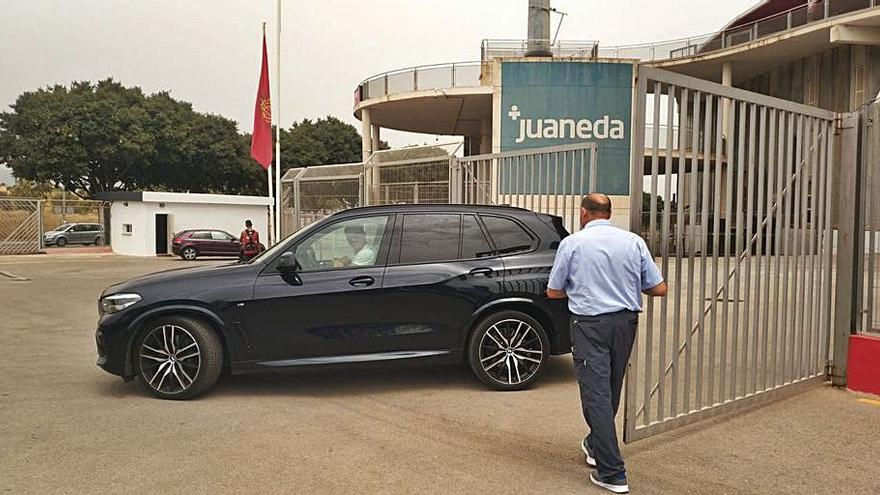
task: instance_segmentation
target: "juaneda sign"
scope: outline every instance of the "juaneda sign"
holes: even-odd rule
[[[598,190],[611,194],[629,194],[633,84],[633,65],[629,63],[574,61],[567,60],[535,62],[525,60],[501,62],[501,151],[509,151],[595,141],[598,145]],[[586,183],[579,182],[583,188],[575,193],[586,193]],[[580,169],[580,164],[571,163],[573,170]],[[536,193],[546,194],[554,191],[532,191]],[[573,191],[556,191],[569,193]]]

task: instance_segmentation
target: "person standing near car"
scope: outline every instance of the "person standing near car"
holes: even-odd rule
[[[260,252],[259,232],[253,228],[251,220],[247,219],[245,222],[245,228],[240,235],[239,239],[241,246],[241,253],[240,257],[242,261],[248,261]]]
[[[667,286],[642,237],[611,225],[611,200],[606,194],[593,193],[583,198],[580,210],[581,231],[562,239],[558,248],[548,284],[547,296],[554,299],[568,298],[568,305],[572,314],[571,327],[572,351],[584,416],[591,432],[580,442],[587,464],[596,470],[590,473],[590,482],[614,493],[628,493],[629,489],[624,464],[619,448],[615,424],[624,376],[636,334],[643,293],[649,296],[664,297],[667,291]]]

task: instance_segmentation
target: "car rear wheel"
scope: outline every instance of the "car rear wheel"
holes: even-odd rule
[[[480,322],[470,336],[468,347],[468,359],[471,369],[480,381],[492,388],[505,391],[520,390],[530,387],[538,378],[549,358],[549,341],[545,331],[539,322],[527,314],[517,311],[503,311],[489,316]]]
[[[56,246],[58,247],[62,247],[66,246],[67,243],[67,239],[63,237],[59,237],[55,242]]]
[[[158,319],[151,323],[143,333],[137,343],[135,357],[136,371],[142,385],[155,396],[164,399],[173,399],[180,400],[192,398],[203,393],[213,386],[220,374],[222,366],[222,347],[218,337],[211,327],[198,319],[177,316]]]
[[[189,246],[182,249],[180,255],[182,259],[189,261],[195,260],[197,258],[198,254],[197,250],[190,246]]]

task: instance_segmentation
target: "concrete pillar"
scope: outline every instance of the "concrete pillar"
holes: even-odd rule
[[[722,101],[722,109],[723,119],[722,136],[726,139],[729,131],[728,126],[730,100],[725,97]],[[725,62],[722,66],[722,86],[732,87],[733,75],[731,62]]]
[[[372,128],[372,145],[371,149],[374,153],[380,150],[380,126],[373,123]]]
[[[364,108],[361,111],[362,133],[361,131],[362,139],[362,159],[365,163],[371,154],[372,150],[372,145],[371,130],[372,128],[370,110],[369,108]]]
[[[491,118],[485,118],[481,120],[480,144],[479,153],[482,154],[488,154],[492,152],[492,123]]]

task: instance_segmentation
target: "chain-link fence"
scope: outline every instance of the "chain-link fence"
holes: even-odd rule
[[[363,167],[361,163],[346,164],[315,166],[288,170],[282,180],[282,201],[283,205],[282,234],[287,235],[336,212],[363,205],[362,187]]]
[[[448,203],[450,199],[450,182],[449,177],[450,161],[461,149],[461,143],[450,143],[437,145],[423,146],[381,151],[373,154],[364,166],[367,204],[374,205],[419,203],[426,204]]]

